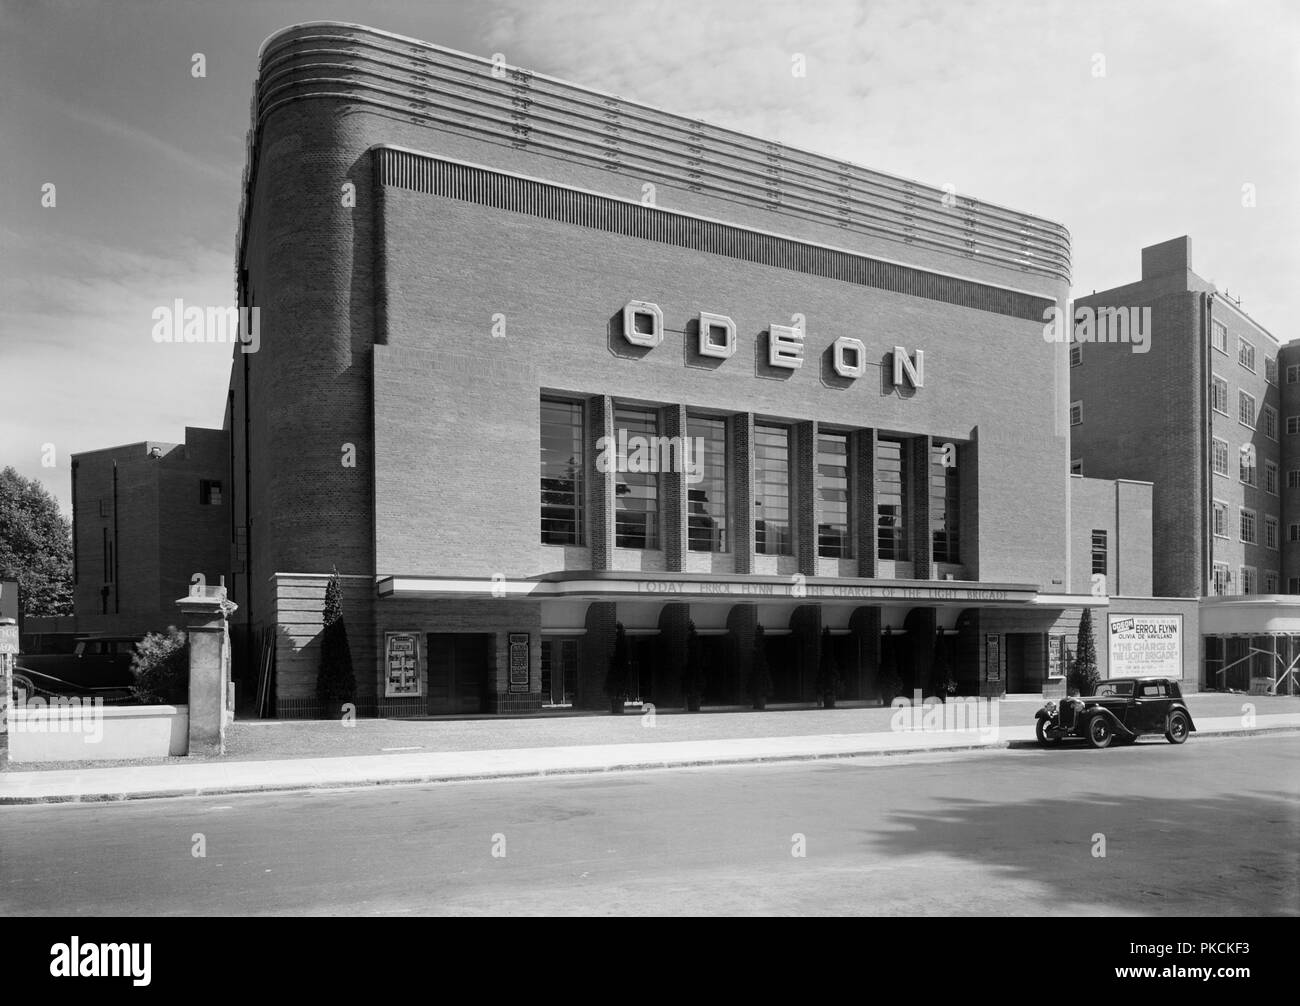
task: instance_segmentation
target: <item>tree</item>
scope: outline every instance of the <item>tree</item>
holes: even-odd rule
[[[605,682],[605,690],[611,702],[611,713],[623,714],[630,670],[629,650],[624,627],[621,622],[616,624],[616,631],[614,644],[609,660]]]
[[[1084,608],[1080,621],[1077,640],[1077,650],[1070,672],[1069,685],[1085,696],[1093,694],[1101,678],[1098,670],[1090,609]]]
[[[318,699],[326,704],[330,713],[339,704],[353,700],[356,692],[356,682],[344,618],[341,588],[338,571],[335,567],[326,587],[323,617],[323,629],[316,691]]]
[[[60,513],[57,502],[39,481],[23,478],[13,467],[6,467],[0,474],[0,578],[17,579],[24,617],[70,615],[74,611],[71,568],[72,542],[70,522]]]

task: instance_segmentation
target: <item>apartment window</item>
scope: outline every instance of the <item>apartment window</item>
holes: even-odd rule
[[[1227,594],[1229,590],[1229,581],[1230,577],[1228,564],[1220,563],[1213,563],[1213,593],[1217,596],[1222,596]]]
[[[1267,493],[1277,495],[1278,489],[1278,465],[1274,462],[1270,460],[1265,462],[1265,471],[1264,488]]]
[[[1278,591],[1279,575],[1277,571],[1265,571],[1264,578],[1263,592],[1267,594],[1276,594]]]
[[[1215,475],[1229,476],[1229,448],[1227,442],[1218,438],[1213,438],[1213,446],[1212,457],[1213,471]]]
[[[787,428],[755,425],[755,517],[756,549],[759,554],[793,555],[793,540],[791,528],[790,434]]]
[[[644,463],[658,453],[658,418],[655,410],[628,406],[616,406],[614,413],[615,436],[619,442],[615,478],[615,546],[622,548],[654,550],[659,548],[659,475],[657,470],[645,471],[645,467],[659,469],[662,464]],[[626,449],[622,438],[626,431]],[[655,462],[665,459],[654,457]],[[671,459],[677,464],[681,459]]]
[[[1254,567],[1244,565],[1239,567],[1240,580],[1239,581],[1239,590],[1241,594],[1246,595],[1256,593],[1256,571]]]
[[[1244,449],[1239,452],[1239,478],[1242,483],[1252,487],[1256,485],[1256,468],[1254,450]]]
[[[1286,422],[1286,431],[1288,435],[1292,435],[1300,433],[1300,416],[1288,416]]]
[[[1292,523],[1288,525],[1288,542],[1300,542],[1300,523]]]
[[[1071,367],[1078,367],[1082,365],[1082,345],[1078,343],[1072,343],[1070,349],[1069,358]]]
[[[1277,440],[1277,411],[1270,406],[1265,405],[1262,409],[1263,429],[1265,436],[1272,440]]]
[[[1277,385],[1278,381],[1278,360],[1274,357],[1265,357],[1265,373],[1266,381],[1271,384]]]
[[[1287,366],[1286,371],[1286,383],[1291,384],[1300,383],[1300,364],[1292,364]]]
[[[1240,540],[1244,543],[1255,544],[1257,540],[1256,535],[1256,516],[1255,511],[1245,508],[1240,508]]]
[[[907,456],[902,441],[883,439],[877,441],[876,461],[877,535],[878,559],[907,561],[910,557],[906,521],[909,505],[907,486]]]
[[[1212,344],[1215,349],[1226,354],[1227,352],[1227,331],[1226,326],[1216,321],[1212,323]]]
[[[200,480],[200,505],[221,506],[223,501],[222,492],[222,482],[218,480]]]
[[[932,531],[932,557],[934,562],[956,564],[960,562],[959,547],[959,510],[960,498],[958,476],[958,466],[954,463],[944,465],[945,451],[942,445],[933,445],[930,475],[930,515]]]
[[[1071,461],[1070,472],[1073,475],[1083,475],[1083,461],[1080,457]]]
[[[1240,423],[1253,429],[1255,427],[1256,415],[1256,399],[1245,391],[1239,391],[1239,421]]]
[[[1279,549],[1278,534],[1278,521],[1276,517],[1270,516],[1264,517],[1265,531],[1265,547],[1272,549]]]
[[[700,456],[692,460],[700,473],[700,481],[688,484],[688,546],[691,551],[724,553],[729,551],[727,518],[729,501],[727,474],[727,452],[726,421],[722,418],[687,415],[687,436],[701,448]]]
[[[1091,550],[1092,554],[1092,573],[1105,575],[1107,571],[1107,531],[1095,529],[1092,532]]]
[[[1287,582],[1287,594],[1300,594],[1300,577],[1290,577]]]
[[[1225,379],[1217,375],[1212,375],[1211,396],[1211,403],[1212,409],[1225,415],[1229,415],[1228,406],[1228,387]]]
[[[1293,489],[1300,488],[1300,469],[1293,469],[1288,471],[1287,480],[1287,485],[1288,489]]]
[[[1083,421],[1083,404],[1081,401],[1071,402],[1070,409],[1070,426],[1076,426],[1081,425]]]
[[[1215,500],[1213,504],[1213,534],[1218,537],[1228,538],[1228,512],[1229,508],[1227,503]]]
[[[850,471],[848,451],[849,439],[847,434],[819,434],[817,443],[816,474],[818,497],[822,505],[818,527],[818,555],[825,558],[852,558],[852,551],[850,533],[851,526]]]
[[[1253,373],[1255,372],[1255,346],[1244,339],[1239,337],[1239,364]]]
[[[543,398],[540,405],[540,540],[542,544],[579,545],[583,543],[584,505],[583,473],[584,469],[583,407],[580,402]]]

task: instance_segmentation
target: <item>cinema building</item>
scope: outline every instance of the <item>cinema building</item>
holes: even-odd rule
[[[230,560],[224,574],[239,611],[246,685],[261,673],[270,715],[314,716],[322,598],[330,569],[341,572],[361,712],[386,715],[608,708],[603,681],[619,624],[634,668],[631,699],[680,706],[682,654],[692,625],[704,659],[706,706],[746,705],[758,626],[772,678],[771,702],[816,703],[819,652],[834,648],[844,701],[873,701],[886,658],[908,688],[928,688],[938,641],[965,695],[1057,689],[1084,608],[1093,608],[1104,671],[1106,618],[1174,617],[1192,641],[1196,606],[1151,597],[1151,484],[1070,477],[1068,346],[1043,339],[1044,312],[1068,297],[1070,236],[1058,223],[661,111],[498,63],[364,27],[326,22],[287,28],[264,43],[254,94],[237,262],[239,304],[260,309],[260,347],[234,354],[228,399]],[[1196,646],[1179,648],[1172,669],[1195,679]]]

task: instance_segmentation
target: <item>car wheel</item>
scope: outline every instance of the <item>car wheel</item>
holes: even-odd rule
[[[1170,715],[1165,736],[1168,741],[1173,744],[1182,744],[1187,740],[1189,729],[1188,719],[1185,713],[1176,711]]]
[[[1046,747],[1055,746],[1060,743],[1060,738],[1055,736],[1050,735],[1047,731],[1048,720],[1044,717],[1039,717],[1036,723],[1036,736],[1039,744]]]
[[[1115,735],[1109,722],[1103,716],[1095,716],[1090,722],[1087,729],[1088,740],[1094,748],[1101,749],[1108,747]]]

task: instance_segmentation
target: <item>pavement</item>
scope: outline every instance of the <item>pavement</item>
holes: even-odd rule
[[[729,714],[670,714],[502,720],[438,721],[357,721],[349,727],[330,721],[296,722],[270,721],[235,723],[226,759],[170,759],[161,764],[30,768],[19,764],[0,774],[0,804],[89,802],[388,785],[457,782],[641,770],[986,750],[1035,743],[1033,720],[1036,701],[999,701],[997,711],[962,727],[925,720],[914,707],[901,724],[890,709],[795,710]],[[1222,737],[1300,731],[1300,703],[1296,699],[1206,694],[1187,699],[1198,730],[1189,742]],[[330,752],[345,747],[382,753],[336,753],[315,757],[286,757],[284,737],[322,739]],[[374,743],[422,737],[422,745],[391,744],[376,749]],[[489,740],[491,746],[461,747],[467,738]],[[1165,743],[1164,739],[1146,738],[1139,744]],[[1247,701],[1253,706],[1249,717],[1240,710]]]

